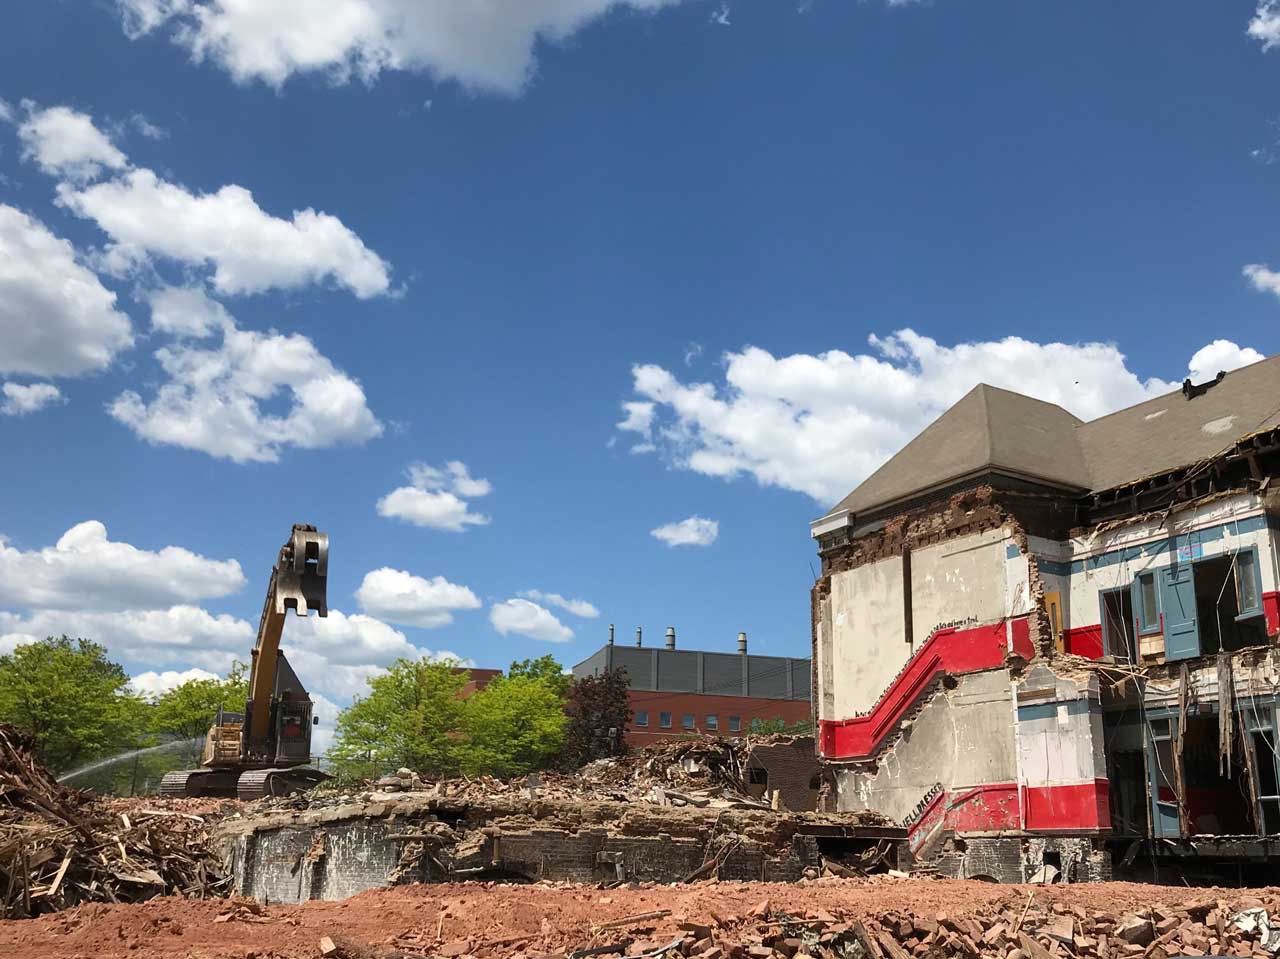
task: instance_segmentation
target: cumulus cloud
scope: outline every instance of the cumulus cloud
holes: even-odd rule
[[[35,642],[49,636],[66,635],[91,639],[106,646],[113,658],[148,664],[194,666],[224,674],[237,658],[244,660],[253,644],[256,631],[247,621],[226,614],[216,615],[195,606],[179,605],[167,609],[100,611],[46,609],[33,611],[25,615],[0,611],[0,635],[10,641]]]
[[[402,520],[418,526],[460,532],[473,525],[486,525],[491,521],[487,515],[471,512],[469,499],[489,494],[493,489],[489,481],[472,477],[466,464],[451,460],[443,469],[420,463],[413,464],[406,470],[411,485],[398,487],[378,500],[376,507],[379,515]]]
[[[393,623],[424,628],[436,628],[452,623],[454,611],[478,609],[482,603],[468,587],[449,582],[442,575],[428,579],[414,575],[406,571],[383,567],[366,574],[355,595],[362,609],[374,616]]]
[[[257,293],[272,289],[291,289],[331,280],[363,299],[389,291],[389,266],[337,217],[309,208],[294,212],[290,219],[274,216],[260,207],[249,190],[239,185],[226,185],[212,193],[198,193],[166,181],[149,169],[134,169],[114,178],[86,185],[60,183],[57,192],[59,205],[93,222],[111,238],[102,264],[117,272],[127,272],[152,255],[187,265],[211,268],[214,288],[225,294]]]
[[[576,598],[568,598],[560,594],[545,592],[534,589],[519,592],[520,597],[558,607],[575,616],[583,618],[596,618],[600,615],[598,609],[591,603],[585,600]]]
[[[1239,346],[1230,340],[1218,339],[1204,346],[1193,355],[1188,366],[1190,378],[1197,384],[1214,378],[1219,371],[1229,372],[1239,368],[1265,359],[1264,355],[1252,348]]]
[[[129,684],[135,693],[151,698],[158,697],[188,682],[196,680],[217,680],[222,678],[217,674],[197,667],[193,667],[185,670],[147,671],[131,677]]]
[[[26,100],[27,117],[17,128],[23,146],[22,155],[24,159],[33,160],[45,173],[75,181],[83,181],[97,177],[104,169],[120,170],[127,166],[126,156],[112,143],[109,137],[95,126],[90,116],[65,106],[55,106],[42,110]]]
[[[1249,36],[1261,42],[1264,50],[1269,50],[1280,44],[1280,3],[1275,0],[1258,0],[1254,15],[1248,24],[1247,31]]]
[[[540,41],[560,42],[613,9],[653,11],[680,0],[521,0],[517,3],[478,2],[474,0],[334,0],[324,3],[299,3],[294,0],[117,0],[127,34],[134,38],[166,26],[175,42],[187,48],[196,62],[211,60],[239,82],[258,80],[278,87],[292,75],[321,72],[342,83],[355,76],[369,83],[386,70],[415,71],[458,82],[468,88],[514,95],[523,89],[535,73],[535,49]]]
[[[672,547],[679,546],[708,546],[714,543],[718,537],[718,521],[693,516],[683,520],[663,525],[650,531],[652,536]]]
[[[347,443],[360,443],[379,436],[384,428],[368,407],[361,384],[335,367],[307,337],[298,334],[262,333],[237,328],[218,307],[190,291],[169,291],[161,292],[159,311],[153,298],[153,322],[173,331],[199,336],[221,325],[221,345],[207,348],[184,340],[157,350],[155,356],[168,378],[149,401],[134,391],[126,391],[108,406],[112,416],[149,442],[192,449],[237,462],[277,462],[284,447],[316,449]],[[267,411],[287,398],[287,411],[282,415]]]
[[[179,337],[203,338],[233,325],[232,317],[221,303],[211,298],[203,288],[198,286],[177,287],[166,286],[145,295],[151,311],[151,328],[155,331]]]
[[[573,638],[574,632],[562,623],[547,609],[526,599],[514,598],[492,605],[490,612],[490,621],[494,628],[504,636],[513,633],[546,642],[557,643],[567,642]]]
[[[17,607],[83,611],[160,609],[192,600],[223,597],[244,587],[245,578],[237,560],[215,560],[176,546],[168,546],[158,551],[143,550],[128,543],[111,541],[103,523],[92,519],[73,526],[62,535],[54,546],[24,552],[0,538],[0,604]]]
[[[676,467],[727,479],[749,474],[759,483],[804,492],[825,505],[840,498],[979,381],[1059,404],[1086,420],[1176,388],[1176,384],[1156,378],[1142,379],[1127,368],[1124,355],[1112,344],[1037,343],[1016,337],[946,346],[906,328],[886,337],[870,336],[871,352],[853,355],[840,350],[778,357],[754,346],[724,355],[725,383],[684,383],[662,366],[633,366],[633,386],[641,401],[655,404],[655,415],[647,430],[634,430]]]
[[[95,274],[80,263],[70,242],[55,236],[42,222],[12,207],[0,203],[0,372],[45,376],[71,376],[105,369],[117,354],[133,345],[132,327],[128,316],[116,309],[116,295],[104,287]]]
[[[51,404],[62,400],[62,395],[58,387],[48,383],[37,383],[24,385],[5,381],[0,387],[0,396],[4,397],[0,405],[0,415],[21,416],[36,412]]]

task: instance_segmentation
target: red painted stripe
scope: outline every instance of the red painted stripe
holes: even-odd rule
[[[1097,625],[1078,627],[1065,630],[1063,634],[1065,652],[1096,660],[1103,656],[1103,640],[1102,625]]]
[[[908,845],[912,852],[916,853],[927,839],[942,822],[945,814],[947,794],[945,790],[940,790],[929,802],[921,814],[908,828]]]
[[[1262,598],[1266,628],[1268,636],[1280,636],[1280,591],[1264,593]]]
[[[1015,617],[1011,622],[1011,638],[1013,651],[1027,660],[1034,659],[1035,653],[1030,637],[1029,616]]]
[[[940,672],[960,674],[994,668],[1004,663],[1008,647],[1005,620],[996,623],[967,629],[944,629],[934,633],[914,655],[868,714],[845,720],[822,720],[819,724],[819,747],[822,756],[831,760],[868,757],[898,724],[922,692]],[[1028,659],[1032,658],[1027,619],[1024,615],[1011,621],[1014,649]]]
[[[1001,831],[1019,828],[1019,814],[1018,791],[1016,783],[998,783],[974,787],[951,799],[946,813],[947,827],[958,833]]]
[[[1028,831],[1107,830],[1111,828],[1108,779],[1097,779],[1090,783],[1028,787],[1024,789],[1026,827]]]

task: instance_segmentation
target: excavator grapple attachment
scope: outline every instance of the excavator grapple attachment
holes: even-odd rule
[[[327,617],[327,590],[328,534],[318,532],[314,526],[294,524],[290,541],[282,550],[276,573],[276,613],[283,614],[291,608],[300,616],[307,616],[309,611],[315,611],[321,617]]]

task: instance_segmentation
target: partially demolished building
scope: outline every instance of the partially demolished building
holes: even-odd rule
[[[1280,357],[1273,358],[1086,423],[1054,404],[980,384],[811,527],[823,564],[812,594],[814,701],[820,754],[835,779],[840,810],[875,809],[908,824],[910,849],[948,874],[1021,881],[1048,867],[1076,880],[1103,878],[1139,853],[1249,863],[1280,852],[1280,761],[1277,757],[1277,695],[1280,691]]]

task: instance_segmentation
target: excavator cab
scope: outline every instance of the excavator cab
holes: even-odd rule
[[[312,526],[296,523],[273,568],[252,656],[248,697],[243,715],[220,710],[206,738],[201,769],[168,773],[161,781],[160,794],[179,796],[237,796],[245,800],[309,789],[327,777],[316,769],[301,768],[311,762],[312,700],[279,647],[288,611],[305,618],[310,612],[327,617],[328,536]]]

